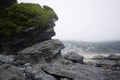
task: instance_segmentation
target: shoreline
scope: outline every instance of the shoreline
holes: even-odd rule
[[[110,55],[110,54],[120,55],[119,53],[109,53],[111,54],[106,53],[81,53],[83,54],[78,54],[84,57],[84,62],[94,62],[95,60],[90,59],[93,58],[95,56],[100,56],[98,55],[105,56],[106,57]]]

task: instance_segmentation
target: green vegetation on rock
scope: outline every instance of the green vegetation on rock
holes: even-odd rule
[[[54,23],[54,21],[58,20],[58,18],[56,14],[53,10],[53,9],[48,6],[45,6],[41,7],[40,5],[31,3],[21,3],[19,4],[15,4],[10,7],[0,11],[0,36],[9,36],[13,35],[17,33],[19,33],[30,27],[44,28],[45,29],[51,27],[53,27],[53,25],[50,25]]]

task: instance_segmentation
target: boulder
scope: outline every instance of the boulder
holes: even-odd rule
[[[66,59],[76,63],[83,63],[83,61],[84,57],[80,55],[75,52],[72,52],[65,54],[63,57]]]
[[[23,72],[19,70],[20,69],[16,67],[11,65],[5,64],[4,64],[0,66],[0,80],[26,80]]]
[[[35,63],[33,64],[38,63],[53,62],[57,60],[60,60],[62,58],[61,55],[61,49],[65,48],[64,47],[64,46],[61,41],[55,39],[51,40],[53,39],[49,40],[47,40],[37,44],[35,44],[30,47],[28,47],[22,50],[17,53],[16,60],[25,60],[26,62]]]
[[[27,73],[31,73],[33,69],[32,66],[26,66],[24,71]]]

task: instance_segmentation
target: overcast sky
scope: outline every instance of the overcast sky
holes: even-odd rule
[[[59,19],[56,23],[55,29],[56,33],[56,34],[55,38],[64,39],[64,40],[68,39],[73,40],[90,41],[107,41],[120,40],[120,0],[17,0],[20,2],[28,2],[37,3],[41,5],[48,5],[54,9],[57,14],[59,18]]]

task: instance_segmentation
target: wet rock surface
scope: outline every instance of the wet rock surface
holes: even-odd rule
[[[13,59],[9,62],[5,63],[1,63],[0,68],[0,79],[3,80],[119,80],[120,78],[120,67],[118,66],[114,66],[108,67],[111,65],[105,65],[105,63],[108,64],[110,64],[109,63],[105,61],[104,66],[98,67],[99,66],[94,66],[87,64],[84,62],[86,64],[76,63],[75,63],[70,60],[63,59],[54,61],[49,63],[50,62],[38,63],[34,64],[32,63],[21,61],[21,64],[18,60],[18,62]],[[4,55],[6,60],[7,60],[11,57],[8,57],[8,55]],[[18,63],[17,65],[12,63],[16,63],[14,62]],[[97,61],[96,63],[93,64],[97,64]],[[110,63],[114,64],[113,62]]]

